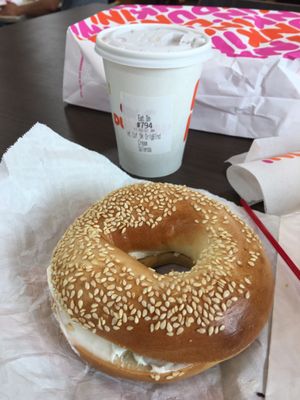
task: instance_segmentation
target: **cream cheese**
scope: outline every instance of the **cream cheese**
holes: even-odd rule
[[[155,256],[160,254],[164,252],[156,251],[131,251],[133,252],[129,252],[128,255],[138,260],[149,256]]]
[[[76,345],[79,345],[83,347],[89,352],[102,359],[111,363],[121,359],[129,350],[115,344],[108,340],[101,337],[82,327],[79,323],[72,321],[69,315],[56,300],[54,289],[51,282],[51,267],[49,266],[47,270],[48,283],[51,294],[56,306],[54,310],[54,314],[67,340],[74,351],[77,355]],[[151,373],[166,373],[176,371],[185,368],[191,364],[184,363],[175,363],[157,360],[143,356],[133,352],[130,352],[137,364],[143,366],[148,367]]]

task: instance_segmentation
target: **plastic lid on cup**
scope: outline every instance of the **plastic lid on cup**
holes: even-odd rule
[[[97,35],[95,49],[95,51],[105,59],[113,62],[127,66],[143,68],[175,68],[186,67],[208,59],[211,54],[211,46],[209,37],[198,30],[181,25],[149,23],[137,24],[127,24],[105,29]]]

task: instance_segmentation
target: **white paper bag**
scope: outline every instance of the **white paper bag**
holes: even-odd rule
[[[213,48],[213,58],[206,63],[201,78],[190,128],[230,135],[255,138],[299,133],[300,119],[300,48],[299,44],[300,24],[300,13],[283,11],[250,10],[218,7],[146,5],[124,5],[101,12],[69,27],[67,34],[63,88],[63,98],[65,102],[104,111],[110,110],[103,68],[101,58],[94,52],[95,35],[105,28],[126,23],[142,23],[153,22],[181,24],[204,30],[211,38]]]

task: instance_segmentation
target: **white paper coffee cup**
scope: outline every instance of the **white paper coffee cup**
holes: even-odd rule
[[[95,51],[103,57],[104,66],[117,142],[120,165],[127,171],[132,174],[143,177],[159,177],[171,174],[180,168],[199,80],[203,64],[210,55],[210,44],[207,36],[190,28],[177,25],[155,24],[134,24],[120,26],[103,30],[97,37]]]

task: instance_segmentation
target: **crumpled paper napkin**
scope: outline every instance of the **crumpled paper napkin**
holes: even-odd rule
[[[229,182],[236,192],[250,204],[264,201],[264,206],[267,213],[279,215],[286,214],[300,210],[300,135],[294,135],[292,136],[255,139],[248,153],[245,153],[231,157],[228,161],[232,164],[227,170],[227,177]]]
[[[44,125],[37,124],[4,154],[0,167],[0,327],[0,399],[11,400],[25,399],[36,400],[88,400],[98,398],[109,400],[134,399],[161,400],[187,400],[191,399],[212,400],[257,400],[257,392],[264,392],[271,324],[267,325],[257,340],[246,350],[238,356],[188,380],[162,385],[121,380],[109,377],[91,368],[79,359],[69,347],[51,313],[46,276],[46,268],[49,264],[54,247],[69,224],[89,206],[112,190],[130,183],[137,182],[103,156],[64,139]],[[278,232],[279,218],[265,215],[261,215],[265,223],[275,236]],[[265,248],[274,267],[276,260],[276,255],[268,243],[264,242]],[[220,198],[236,212],[249,222],[248,218],[240,208]]]

